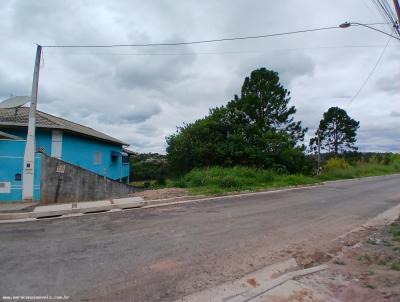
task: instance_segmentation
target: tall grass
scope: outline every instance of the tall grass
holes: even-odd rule
[[[272,170],[266,170],[240,166],[228,168],[218,167],[213,167],[193,170],[181,178],[168,181],[167,186],[172,187],[188,188],[192,193],[199,194],[222,194],[227,192],[246,191],[254,191],[273,188],[311,184],[318,183],[322,181],[357,178],[371,176],[376,176],[388,174],[400,173],[400,155],[394,155],[385,162],[380,161],[376,158],[372,158],[367,161],[360,161],[350,164],[341,158],[331,158],[326,162],[320,176],[308,176],[300,174],[285,174]]]
[[[380,162],[375,158],[370,159],[368,162],[357,162],[352,165],[350,165],[342,159],[336,158],[329,159],[325,165],[321,178],[323,180],[329,180],[348,179],[364,177],[372,176],[376,176],[389,174],[400,173],[400,160],[396,157],[393,159],[386,163]]]
[[[202,169],[195,169],[179,179],[172,181],[171,186],[188,188],[194,193],[219,194],[227,192],[254,190],[259,190],[269,188],[284,187],[288,186],[310,184],[318,182],[319,180],[312,177],[306,176],[299,174],[293,174],[289,175],[285,174],[280,174],[271,170],[265,170],[239,166],[230,168],[213,167]]]

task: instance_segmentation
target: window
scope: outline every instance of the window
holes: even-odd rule
[[[126,164],[129,163],[129,156],[125,155],[123,156],[122,157],[122,163]]]
[[[94,154],[94,164],[96,165],[100,165],[102,163],[102,159],[101,152],[97,151]]]

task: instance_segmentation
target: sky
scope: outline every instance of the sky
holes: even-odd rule
[[[306,143],[317,127],[323,113],[333,106],[345,108],[350,116],[360,122],[357,145],[361,151],[385,151],[400,152],[400,43],[392,39],[374,73],[354,101],[350,102],[372,70],[388,41],[388,36],[360,27],[261,39],[198,45],[94,49],[82,48],[44,48],[39,84],[38,109],[90,127],[127,142],[133,151],[165,153],[165,137],[174,133],[177,127],[205,116],[211,108],[225,104],[239,93],[244,79],[252,70],[263,67],[277,71],[284,86],[291,91],[291,104],[297,108],[295,119],[301,121],[309,130]],[[228,0],[152,0],[146,1],[124,0],[115,1],[97,0],[65,1],[59,0],[0,0],[0,100],[12,95],[30,95],[36,45],[123,44],[192,41],[219,38],[268,34],[314,28],[336,26],[346,21],[365,23],[384,22],[369,0],[254,0],[250,1]],[[378,28],[388,31],[387,25],[374,25]]]

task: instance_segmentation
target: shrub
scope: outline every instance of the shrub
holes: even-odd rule
[[[329,171],[340,170],[345,170],[349,168],[350,166],[344,159],[336,157],[334,157],[327,160],[324,166],[324,171],[331,172]]]

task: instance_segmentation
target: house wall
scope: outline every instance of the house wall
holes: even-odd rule
[[[122,166],[122,158],[120,154],[117,158],[112,158],[111,154],[112,150],[118,153],[122,151],[120,145],[111,144],[106,142],[100,141],[89,140],[86,138],[63,132],[63,146],[61,159],[65,161],[79,166],[100,175],[106,176],[114,180],[118,180],[129,175],[129,168],[127,171],[124,164]],[[96,153],[100,155],[97,158],[100,162],[95,162]]]
[[[25,140],[0,140],[0,183],[6,183],[10,190],[0,188],[0,202],[22,201],[22,180],[16,180],[16,175],[18,174],[23,175],[23,160],[25,145]],[[40,154],[36,154],[35,159],[34,184],[34,200],[36,201],[40,200],[40,186],[41,158]]]
[[[86,137],[63,131],[61,138],[61,159],[72,164],[77,165],[92,172],[105,176],[114,180],[127,179],[129,178],[130,170],[129,164],[123,164],[121,155],[117,158],[111,158],[111,150],[119,153],[123,150],[121,145],[115,144],[93,139]],[[44,151],[45,154],[52,155],[52,140],[54,145],[54,141],[51,129],[39,128],[36,131],[36,146]],[[8,128],[3,130],[9,133],[21,137],[25,139],[27,134],[26,132],[26,128],[18,127],[20,128]],[[95,154],[97,151],[100,155],[101,163],[95,163]]]

